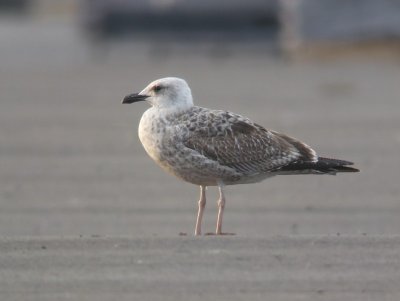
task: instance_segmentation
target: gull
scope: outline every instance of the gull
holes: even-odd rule
[[[139,138],[146,152],[162,169],[184,181],[200,186],[200,198],[198,202],[198,210],[194,235],[201,235],[201,227],[204,209],[206,204],[206,186],[219,186],[218,210],[215,235],[228,234],[222,232],[222,222],[226,200],[224,192],[224,186],[259,182],[267,178],[278,175],[311,174],[329,174],[334,175],[339,172],[356,172],[360,170],[347,166],[354,164],[348,161],[319,157],[315,151],[306,144],[294,138],[265,128],[243,116],[222,110],[215,110],[194,106],[191,90],[185,80],[174,77],[168,77],[153,81],[139,93],[128,94],[121,102],[127,104],[146,100],[151,106],[141,117],[138,130]]]

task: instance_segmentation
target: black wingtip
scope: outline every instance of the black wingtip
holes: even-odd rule
[[[338,166],[340,167],[335,167],[335,170],[338,172],[360,172],[360,170],[356,168],[345,166]]]
[[[360,170],[356,168],[350,167],[348,166],[355,164],[352,162],[343,160],[333,159],[329,158],[319,157],[317,163],[316,161],[316,165],[323,169],[330,169],[334,170],[338,172],[359,172]]]
[[[342,160],[334,159],[319,157],[318,161],[314,162],[306,161],[297,161],[285,166],[280,169],[282,171],[293,171],[299,172],[308,170],[309,171],[313,171],[318,173],[329,174],[335,174],[339,172],[359,172],[360,170],[356,168],[350,167],[348,166],[353,164],[353,162]]]

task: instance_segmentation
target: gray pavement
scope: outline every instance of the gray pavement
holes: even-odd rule
[[[0,237],[0,300],[7,300],[201,300],[228,300],[398,300],[400,296],[399,254],[400,214],[399,158],[400,142],[400,63],[394,59],[355,57],[326,61],[291,63],[273,56],[266,45],[213,45],[198,43],[194,45],[151,43],[122,43],[91,46],[70,22],[45,19],[31,22],[0,21]],[[197,105],[240,112],[269,128],[286,133],[309,143],[322,155],[354,161],[362,173],[333,176],[301,176],[277,177],[256,185],[242,185],[228,188],[224,230],[237,233],[235,237],[192,237],[199,188],[179,181],[161,171],[146,155],[137,138],[137,124],[147,104],[124,106],[119,103],[125,94],[139,90],[151,80],[170,75],[184,77],[190,83]],[[205,231],[213,231],[215,224],[217,195],[215,189],[209,189],[204,224]]]
[[[1,275],[0,282],[2,300],[230,300],[398,300],[400,296],[399,284],[400,270],[400,237],[343,237],[272,236],[265,238],[225,237],[200,237],[93,238],[1,239],[0,244]]]

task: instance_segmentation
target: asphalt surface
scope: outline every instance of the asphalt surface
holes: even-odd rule
[[[278,236],[265,238],[225,237],[206,237],[198,238],[188,237],[101,238],[1,239],[0,244],[1,276],[0,281],[2,300],[202,300],[398,300],[400,293],[398,287],[400,272],[399,237],[374,238],[368,237],[315,237]]]
[[[400,296],[400,188],[399,184],[400,116],[399,61],[392,58],[348,57],[334,60],[292,63],[275,56],[267,45],[248,45],[182,44],[171,42],[121,42],[104,45],[91,43],[69,22],[45,19],[38,21],[1,20],[0,117],[0,300],[208,300],[399,300]],[[335,176],[278,176],[259,184],[229,187],[226,192],[227,204],[223,230],[237,235],[226,237],[193,237],[199,189],[165,174],[147,157],[138,140],[136,127],[147,104],[123,105],[119,102],[128,93],[139,91],[150,81],[163,76],[185,77],[191,87],[197,105],[240,113],[271,129],[289,134],[306,142],[324,156],[354,161],[361,172]],[[213,231],[215,226],[217,191],[209,189],[203,231]]]

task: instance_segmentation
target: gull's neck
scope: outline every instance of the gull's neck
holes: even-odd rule
[[[167,116],[179,114],[189,110],[194,107],[193,103],[179,103],[181,104],[166,106],[154,106],[151,108],[153,112],[155,112],[161,116]]]

